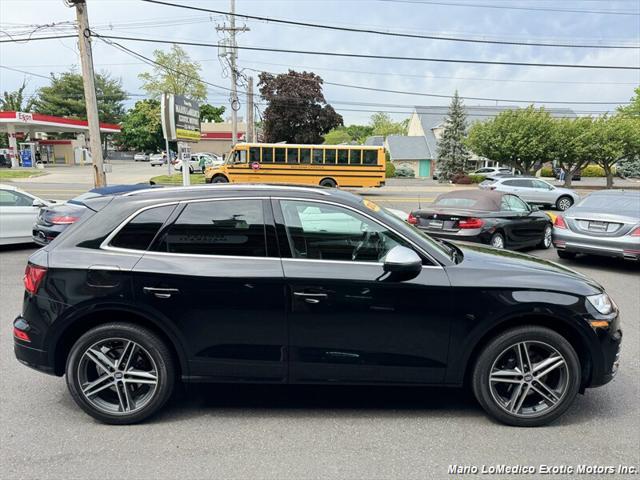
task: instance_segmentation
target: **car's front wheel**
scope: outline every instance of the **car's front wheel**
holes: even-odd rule
[[[581,369],[578,357],[571,344],[560,334],[550,329],[537,326],[522,326],[503,332],[487,344],[477,359],[473,373],[472,384],[475,396],[484,409],[494,418],[509,425],[528,427],[539,426],[550,423],[564,413],[571,405],[580,387]]]
[[[86,413],[103,422],[111,424],[130,424],[142,421],[160,409],[172,394],[175,381],[175,368],[171,353],[164,342],[155,334],[148,329],[129,323],[110,323],[91,329],[80,337],[73,346],[67,360],[66,369],[66,379],[68,388],[74,400]]]

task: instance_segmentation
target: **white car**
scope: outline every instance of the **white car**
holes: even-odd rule
[[[134,161],[138,162],[139,161],[149,161],[149,159],[150,159],[148,154],[140,152],[141,153],[136,153],[134,156]]]
[[[485,167],[476,170],[470,174],[473,175],[486,176],[499,175],[508,175],[512,174],[512,169],[505,167]]]
[[[37,218],[40,208],[52,205],[55,202],[47,201],[10,185],[0,184],[0,245],[23,243],[28,243],[32,242],[32,230]]]
[[[542,205],[546,207],[555,207],[557,210],[564,211],[580,200],[580,196],[573,190],[561,187],[557,187],[541,179],[534,177],[512,176],[499,176],[488,178],[479,184],[479,188],[483,189],[500,191],[516,195],[529,204]]]
[[[166,155],[161,153],[155,153],[157,154],[152,154],[150,157],[150,164],[152,167],[157,166],[161,166],[166,164]]]
[[[191,155],[189,162],[189,169],[191,174],[197,171],[204,173],[207,167],[213,166],[217,166],[222,165],[223,161],[221,157],[213,156],[215,154],[203,153],[196,153]],[[180,172],[182,171],[182,160],[177,160],[175,164],[175,169]]]

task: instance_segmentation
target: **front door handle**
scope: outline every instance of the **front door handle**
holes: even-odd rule
[[[156,298],[165,299],[171,298],[171,296],[180,293],[179,289],[173,288],[165,288],[147,287],[143,287],[144,294],[153,294]]]

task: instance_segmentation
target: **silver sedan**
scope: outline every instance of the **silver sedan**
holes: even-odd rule
[[[526,202],[532,204],[548,206],[552,206],[559,210],[564,211],[580,200],[580,196],[573,190],[561,187],[557,187],[543,180],[533,177],[511,176],[493,176],[484,181],[479,186],[483,189],[495,190],[516,195]]]
[[[560,258],[573,258],[579,253],[616,257],[637,261],[640,260],[640,191],[607,190],[593,193],[572,208],[556,217],[553,230],[553,242]]]

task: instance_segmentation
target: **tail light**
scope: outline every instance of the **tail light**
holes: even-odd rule
[[[554,223],[554,227],[557,228],[561,229],[565,229],[568,227],[567,226],[564,219],[562,215],[557,215],[555,218]]]
[[[15,327],[13,329],[14,338],[15,337],[20,340],[26,342],[31,342],[31,340],[27,332],[20,330]]]
[[[28,264],[26,268],[23,280],[26,291],[32,294],[36,294],[39,286],[44,278],[47,271],[48,270],[44,267],[31,264]]]
[[[418,223],[418,219],[411,213],[410,213],[407,219],[407,223],[408,223],[412,225],[417,225]]]
[[[63,225],[72,224],[79,220],[80,217],[76,216],[64,215],[60,216],[56,216],[49,219],[50,223],[58,225]]]
[[[629,235],[634,236],[640,236],[640,226],[638,227],[637,227],[629,233]]]
[[[478,218],[467,218],[469,219],[464,219],[459,221],[458,226],[461,229],[475,229],[480,228],[484,225],[484,221]]]

